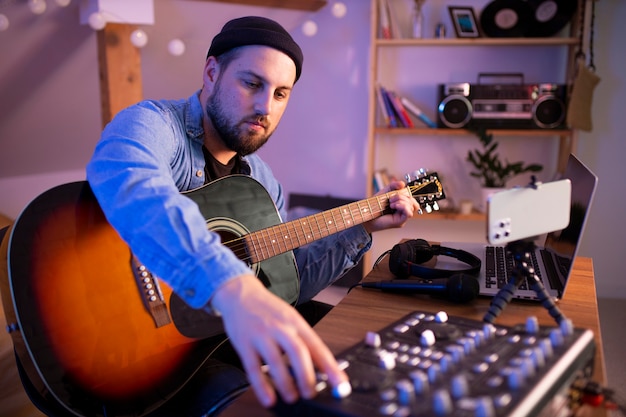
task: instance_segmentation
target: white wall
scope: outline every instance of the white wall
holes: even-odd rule
[[[303,77],[296,86],[291,104],[278,131],[261,153],[268,160],[287,191],[358,198],[364,197],[369,25],[369,2],[364,0],[345,0],[349,13],[342,21],[332,17],[329,6],[316,13],[181,0],[155,0],[156,26],[144,28],[150,37],[149,45],[142,51],[144,96],[148,98],[186,97],[199,87],[203,59],[211,38],[228,19],[245,14],[259,14],[280,20],[303,47],[305,58]],[[14,218],[28,202],[42,191],[57,184],[84,178],[83,168],[97,139],[100,128],[95,34],[79,24],[76,5],[63,10],[50,1],[44,16],[34,17],[22,11],[22,2],[13,2],[1,10],[14,20],[10,29],[0,33],[0,56],[12,56],[11,60],[0,61],[0,211]],[[596,12],[596,64],[602,80],[594,96],[594,131],[581,134],[578,154],[600,177],[600,184],[581,255],[593,256],[599,295],[606,297],[626,298],[626,287],[621,280],[621,238],[626,230],[620,217],[626,210],[620,179],[626,177],[623,163],[625,142],[621,134],[624,112],[620,102],[626,95],[626,66],[621,42],[625,39],[626,2],[599,1]],[[482,238],[482,224],[474,222],[418,221],[401,231],[404,236],[441,240]],[[424,167],[439,171],[449,165],[461,165],[463,152],[453,147],[469,145],[466,139],[451,142],[443,149],[423,141],[411,167],[398,167],[398,171]],[[397,81],[408,89],[414,80],[437,79],[437,62],[415,67],[415,78]],[[187,42],[187,53],[181,57],[171,57],[166,50],[167,41],[178,36]],[[375,238],[374,258],[394,243],[397,235],[384,232]],[[320,30],[315,37],[305,37],[299,29],[307,18],[316,21]],[[517,58],[529,63],[541,74],[543,61],[522,50]],[[455,74],[460,79],[470,74],[462,62]],[[462,190],[466,184],[455,178],[450,186]],[[428,103],[428,92],[423,105],[434,107],[436,103]],[[410,91],[418,96],[420,89]]]

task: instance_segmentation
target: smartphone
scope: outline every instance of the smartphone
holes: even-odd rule
[[[563,229],[569,224],[571,200],[571,183],[569,178],[557,181],[508,189],[492,194],[487,201],[487,239],[489,243],[499,245],[514,241],[530,238],[534,238],[549,232]]]

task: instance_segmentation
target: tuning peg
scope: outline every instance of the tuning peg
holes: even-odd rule
[[[409,173],[405,174],[404,179],[405,177],[406,182],[411,182],[411,181],[420,179],[425,177],[427,172],[425,169],[421,168],[418,170],[416,170],[411,173]]]
[[[425,207],[426,212],[430,214],[433,210],[431,206],[429,205],[431,204],[426,204]]]
[[[426,174],[426,170],[424,168],[420,168],[419,170],[414,171],[414,173],[413,173],[416,178],[421,178],[425,176]]]
[[[437,202],[435,200],[432,205],[433,209],[436,211],[438,211],[440,208]]]

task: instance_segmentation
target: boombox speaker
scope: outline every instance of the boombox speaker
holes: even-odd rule
[[[523,74],[479,74],[479,84],[461,83],[439,84],[439,102],[437,110],[437,123],[440,128],[497,128],[520,129],[550,129],[564,127],[566,112],[565,98],[567,93],[565,85],[549,83],[533,84],[523,84]],[[516,77],[521,78],[521,83],[503,83],[489,84],[481,83],[481,78],[486,76]]]

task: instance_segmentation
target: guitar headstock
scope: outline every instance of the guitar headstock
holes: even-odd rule
[[[420,206],[419,214],[423,214],[422,208],[428,213],[439,210],[438,201],[446,198],[442,185],[436,172],[432,173],[426,173],[426,171],[422,169],[413,173],[413,175],[407,174],[405,177],[407,183],[407,187]]]

